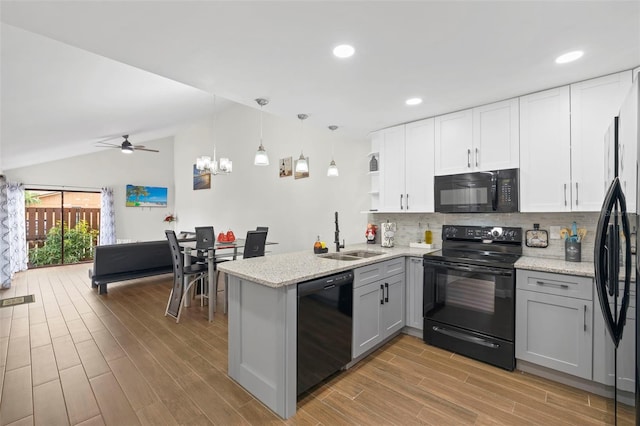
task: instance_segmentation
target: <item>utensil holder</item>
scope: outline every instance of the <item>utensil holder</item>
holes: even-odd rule
[[[581,262],[581,242],[565,240],[565,261],[577,262]]]

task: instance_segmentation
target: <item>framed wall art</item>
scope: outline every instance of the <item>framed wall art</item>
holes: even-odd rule
[[[157,187],[134,185],[126,185],[126,207],[167,207],[168,191],[167,187]]]

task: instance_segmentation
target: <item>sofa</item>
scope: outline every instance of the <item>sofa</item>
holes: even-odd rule
[[[107,294],[107,284],[116,282],[169,273],[173,273],[173,263],[170,248],[167,240],[131,243],[97,246],[95,247],[93,268],[88,271],[92,287],[99,289],[99,294]]]

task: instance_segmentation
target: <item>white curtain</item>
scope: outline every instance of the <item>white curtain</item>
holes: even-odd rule
[[[10,288],[11,284],[11,272],[9,250],[10,250],[9,241],[8,201],[7,198],[7,184],[5,176],[0,174],[0,288]]]
[[[107,245],[116,243],[115,220],[115,214],[113,189],[109,188],[102,188],[101,195],[100,227],[100,241],[99,245]]]
[[[7,182],[7,189],[8,213],[9,236],[11,273],[27,270],[28,256],[26,241],[25,212],[25,195],[24,186],[19,183]]]

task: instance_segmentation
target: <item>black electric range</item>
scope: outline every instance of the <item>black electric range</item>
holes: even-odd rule
[[[510,370],[515,369],[515,263],[522,254],[522,228],[493,226],[489,227],[444,225],[442,234],[443,250],[424,255],[424,338],[425,342]]]

